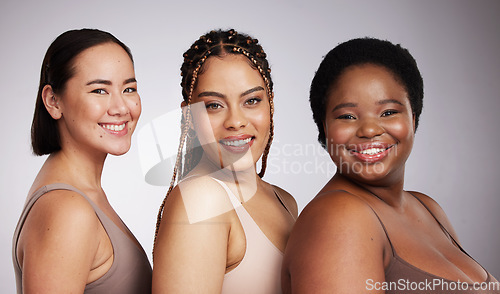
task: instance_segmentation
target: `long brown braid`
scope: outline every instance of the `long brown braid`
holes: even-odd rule
[[[196,165],[200,160],[203,152],[201,147],[195,148],[193,146],[199,146],[198,138],[189,135],[192,118],[191,109],[192,95],[197,83],[198,76],[203,73],[203,66],[206,60],[211,56],[216,56],[221,57],[227,54],[241,54],[247,57],[251,61],[251,66],[258,70],[262,77],[265,83],[270,105],[270,131],[269,138],[262,157],[261,170],[258,175],[262,178],[265,173],[269,151],[274,135],[274,129],[273,116],[274,112],[273,93],[273,83],[271,77],[271,70],[268,63],[266,54],[257,40],[245,34],[238,33],[233,29],[225,31],[219,30],[214,30],[202,36],[196,41],[192,45],[183,55],[184,61],[181,67],[181,73],[182,79],[181,83],[183,99],[187,106],[181,122],[181,130],[180,143],[178,149],[175,166],[168,191],[159,209],[156,226],[153,251],[153,257],[162,216],[167,197],[171,192],[174,187],[176,180],[181,179],[189,173]],[[185,146],[185,153],[184,158],[182,155]]]

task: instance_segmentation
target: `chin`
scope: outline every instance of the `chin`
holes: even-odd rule
[[[356,182],[370,186],[385,187],[393,185],[395,183],[395,179],[399,179],[387,171],[381,171],[377,172],[365,170],[362,171],[357,173],[349,172],[341,172],[342,175]]]
[[[115,156],[119,156],[124,154],[128,152],[130,148],[130,144],[129,146],[125,146],[122,148],[117,148],[112,150],[108,150],[108,152],[107,153]]]

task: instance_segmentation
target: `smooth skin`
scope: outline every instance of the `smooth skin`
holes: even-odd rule
[[[282,279],[284,293],[384,293],[379,289],[369,289],[368,280],[383,282],[392,254],[391,246],[377,216],[382,220],[398,255],[407,262],[424,271],[451,280],[465,282],[484,282],[488,275],[476,262],[462,252],[441,229],[436,221],[420,202],[403,189],[405,163],[411,151],[414,138],[414,120],[406,90],[386,68],[376,65],[366,64],[347,68],[333,87],[328,97],[326,116],[324,124],[328,149],[332,159],[339,168],[336,174],[304,209],[293,230],[286,249]],[[375,162],[369,162],[354,153],[370,144],[392,146],[386,156]],[[436,202],[424,194],[412,192],[428,206],[456,241],[457,236],[445,214]]]
[[[101,186],[101,177],[104,161],[108,153],[118,155],[126,153],[130,147],[131,138],[141,111],[141,107],[133,65],[129,56],[119,45],[112,43],[105,43],[86,49],[74,59],[75,75],[69,79],[63,92],[55,94],[50,85],[45,86],[43,93],[44,103],[51,116],[57,120],[61,138],[61,150],[50,155],[39,172],[30,190],[29,195],[45,185],[56,183],[65,183],[73,186],[82,191],[134,242],[140,247],[136,240],[110,205]],[[85,286],[103,276],[113,264],[113,249],[108,236],[88,201],[74,191],[56,190],[47,193],[36,202],[29,213],[20,235],[17,248],[17,256],[22,269],[23,293],[83,293]],[[125,129],[119,133],[110,131],[104,126],[115,125],[124,125]]]
[[[269,103],[263,79],[256,69],[251,67],[246,57],[238,55],[226,55],[222,57],[209,57],[205,63],[204,72],[199,76],[193,96],[193,103],[202,102],[207,110],[205,116],[194,114],[194,127],[204,148],[204,154],[200,162],[182,183],[174,188],[167,199],[154,252],[153,293],[221,293],[224,275],[237,267],[245,255],[246,243],[244,231],[224,188],[210,177],[221,179],[241,201],[246,209],[266,236],[279,250],[283,252],[297,212],[297,206],[294,199],[286,191],[265,182],[257,176],[255,165],[262,154],[268,139],[270,118],[269,113]],[[254,139],[249,151],[244,154],[232,154],[218,143],[222,139],[247,135]],[[275,196],[273,188],[278,190],[287,206],[292,210],[293,217],[288,213]]]

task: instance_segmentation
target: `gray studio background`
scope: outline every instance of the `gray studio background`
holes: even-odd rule
[[[111,32],[132,49],[143,107],[143,111],[130,152],[122,157],[108,157],[103,174],[103,186],[112,204],[151,256],[156,213],[168,187],[150,185],[145,180],[145,174],[155,163],[158,154],[146,154],[151,142],[143,138],[152,124],[170,139],[161,143],[177,148],[177,127],[174,123],[160,124],[163,115],[178,113],[181,100],[179,68],[182,62],[182,54],[200,35],[213,28],[233,28],[257,37],[268,54],[275,84],[275,139],[265,180],[281,186],[295,196],[301,210],[336,170],[316,141],[316,130],[308,104],[308,89],[313,75],[323,56],[334,46],[353,37],[372,36],[390,40],[407,47],[417,60],[424,78],[425,90],[424,109],[413,152],[407,164],[406,189],[421,191],[435,198],[446,211],[466,250],[496,277],[500,279],[500,215],[500,183],[498,173],[500,158],[494,151],[500,144],[500,58],[500,1],[249,1],[145,1],[141,3],[129,1],[4,1],[0,3],[0,76],[1,134],[0,157],[0,293],[14,293],[15,285],[11,257],[11,238],[28,190],[45,157],[33,157],[30,148],[30,128],[42,59],[47,48],[54,38],[65,30],[85,27],[98,28]],[[164,174],[167,183],[171,174]]]

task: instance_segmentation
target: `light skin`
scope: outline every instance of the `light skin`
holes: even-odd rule
[[[131,138],[141,111],[140,98],[138,94],[133,64],[129,56],[119,45],[112,43],[104,43],[85,50],[74,58],[75,75],[67,81],[65,89],[60,93],[55,93],[49,84],[43,88],[43,101],[50,115],[56,119],[61,139],[61,150],[50,155],[39,172],[28,195],[45,185],[55,183],[67,183],[82,191],[139,247],[137,241],[121,221],[109,203],[101,186],[101,174],[106,154],[120,155],[126,153],[130,147]],[[63,190],[56,190],[47,193],[35,203],[27,217],[18,241],[17,254],[22,270],[23,289],[24,293],[83,293],[85,286],[103,276],[113,264],[113,249],[106,233],[89,202],[76,192]]]
[[[221,58],[217,57],[209,57],[205,63],[203,72],[198,78],[197,85],[193,94],[192,103],[202,102],[205,106],[206,111],[205,115],[193,113],[194,120],[193,127],[204,149],[204,154],[199,164],[189,174],[193,176],[174,188],[167,199],[154,254],[153,293],[220,293],[224,275],[238,266],[245,254],[246,245],[244,232],[225,191],[220,184],[214,181],[211,176],[221,180],[232,190],[266,236],[279,250],[284,251],[287,239],[297,213],[297,207],[293,198],[283,190],[265,182],[256,175],[255,165],[264,150],[268,140],[270,119],[269,102],[264,81],[258,71],[250,66],[248,59],[241,55],[226,55]],[[233,142],[246,139],[252,141],[251,146],[244,146],[240,149],[223,146],[228,140]],[[280,204],[273,192],[277,189],[293,216]],[[204,217],[192,218],[198,210]]]
[[[336,166],[344,164],[333,177],[303,211],[292,232],[286,250],[282,277],[283,293],[384,293],[380,291],[367,289],[367,279],[382,283],[392,255],[392,250],[385,233],[374,211],[381,219],[385,226],[396,251],[401,258],[419,269],[450,280],[466,282],[484,282],[487,277],[486,272],[474,261],[453,244],[431,215],[414,197],[404,190],[404,166],[412,148],[414,136],[414,118],[405,88],[395,79],[392,73],[382,66],[366,64],[347,68],[339,78],[329,93],[324,124],[328,150]],[[424,194],[412,192],[427,205],[456,241],[456,234],[445,214],[436,202]],[[377,149],[367,150],[375,145]]]

